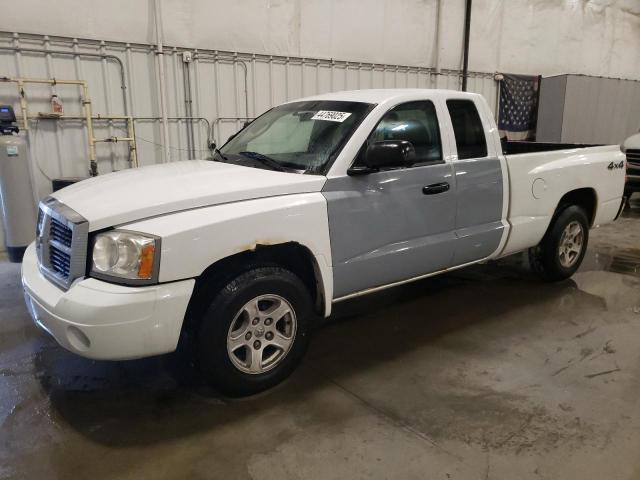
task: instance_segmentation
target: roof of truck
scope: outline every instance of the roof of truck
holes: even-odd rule
[[[369,89],[351,90],[335,92],[311,96],[292,101],[323,100],[348,101],[353,101],[369,103],[381,103],[393,99],[406,97],[414,98],[417,96],[424,96],[432,98],[440,96],[451,97],[454,93],[457,97],[464,96],[477,96],[478,94],[456,91],[457,90],[434,89],[400,88],[395,88],[391,89]]]

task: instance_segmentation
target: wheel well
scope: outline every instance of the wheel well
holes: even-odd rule
[[[221,288],[234,278],[258,264],[276,265],[285,268],[298,276],[308,288],[313,300],[316,312],[322,316],[324,312],[324,301],[322,280],[318,266],[312,253],[308,248],[296,242],[288,242],[274,245],[265,245],[257,244],[254,249],[241,252],[217,261],[205,269],[200,276],[196,278],[196,284],[186,314],[183,328],[190,329],[205,310],[211,297],[211,292]]]
[[[565,208],[569,206],[574,205],[582,207],[585,211],[589,220],[589,225],[592,227],[595,219],[597,202],[597,196],[595,190],[591,188],[582,188],[573,190],[565,194],[560,200],[556,209],[556,214],[560,213]]]

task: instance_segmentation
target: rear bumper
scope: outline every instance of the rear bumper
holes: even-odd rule
[[[170,352],[176,348],[186,310],[195,283],[193,279],[146,287],[130,287],[115,285],[90,278],[79,281],[67,291],[62,290],[47,280],[39,271],[33,243],[25,252],[22,268],[22,280],[27,307],[35,323],[54,337],[61,346],[79,355],[92,359],[119,360],[145,357]]]

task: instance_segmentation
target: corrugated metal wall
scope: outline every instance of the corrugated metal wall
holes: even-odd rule
[[[253,118],[274,105],[303,96],[346,89],[408,87],[459,89],[460,75],[458,71],[444,70],[439,75],[429,68],[400,65],[376,64],[345,60],[273,56],[211,50],[193,50],[182,47],[165,47],[164,61],[167,85],[171,161],[206,157],[208,137],[221,144],[241,126],[244,118]],[[88,81],[94,115],[133,115],[135,119],[139,165],[147,165],[162,161],[162,148],[158,82],[156,73],[158,56],[153,45],[133,44],[0,32],[0,77],[79,79]],[[50,192],[50,178],[88,175],[88,150],[84,121],[38,119],[30,122],[30,138],[33,172],[38,196],[43,197]],[[63,100],[66,115],[82,115],[81,90],[74,86],[28,85],[24,92],[31,116],[50,111],[50,97],[55,93]],[[127,144],[98,144],[98,168],[101,173],[127,168],[129,155]],[[484,95],[493,109],[496,102],[496,84],[491,73],[471,72],[468,84],[470,90]],[[96,137],[127,136],[123,121],[95,121]],[[14,83],[0,83],[0,103],[13,105],[19,115],[19,93]],[[188,68],[193,121],[186,119],[185,73]],[[182,58],[185,51],[193,52],[192,61],[186,64]],[[193,147],[188,136],[187,123],[193,124]]]

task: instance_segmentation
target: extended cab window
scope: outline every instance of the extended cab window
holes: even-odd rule
[[[416,154],[416,164],[432,163],[442,161],[441,145],[438,121],[434,105],[429,101],[416,101],[398,105],[385,114],[368,138],[367,144],[379,141],[388,140],[406,140],[413,144]]]
[[[447,100],[447,106],[451,119],[455,137],[458,155],[459,159],[481,158],[487,156],[487,145],[484,130],[477,110],[474,103],[469,100]]]

